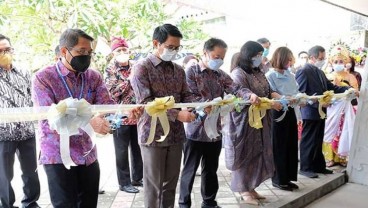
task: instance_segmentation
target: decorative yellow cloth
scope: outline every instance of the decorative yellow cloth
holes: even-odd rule
[[[258,104],[252,104],[249,108],[248,112],[249,116],[249,125],[254,128],[258,129],[263,128],[262,122],[262,118],[266,115],[266,110],[271,109],[273,102],[274,101],[267,98],[260,98],[261,102]]]
[[[332,99],[334,96],[334,92],[332,91],[326,91],[324,92],[322,97],[318,98],[319,104],[318,110],[320,115],[321,119],[325,119],[326,118],[326,114],[323,112],[322,107],[322,106],[326,104],[330,104]]]
[[[170,129],[170,127],[167,115],[167,110],[173,108],[175,104],[175,100],[173,96],[169,96],[167,97],[157,98],[153,101],[152,102],[148,102],[145,108],[147,114],[151,116],[152,117],[150,131],[146,144],[151,144],[154,140],[156,129],[157,124],[157,120],[159,119],[164,132],[164,135],[160,137],[162,138],[155,141],[158,142],[163,142],[166,138],[169,133]]]

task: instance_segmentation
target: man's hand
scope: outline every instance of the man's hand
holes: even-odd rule
[[[326,108],[332,105],[330,104],[332,103],[325,103],[327,104],[323,104],[322,107]]]
[[[249,100],[251,103],[252,104],[259,104],[260,103],[260,99],[259,98],[256,94],[252,93],[250,96]]]
[[[90,120],[90,124],[94,130],[95,132],[100,134],[105,135],[110,132],[110,127],[109,123],[104,117],[104,115],[96,115]]]
[[[359,98],[360,92],[357,90],[355,90],[355,94],[357,98]]]
[[[208,106],[204,108],[204,111],[206,114],[210,114],[212,110],[212,106]]]
[[[141,107],[133,108],[133,109],[129,111],[129,115],[128,118],[131,119],[139,119],[141,115],[142,115],[144,111],[144,107],[142,105]]]
[[[179,112],[177,117],[177,121],[178,120],[182,122],[190,122],[194,121],[196,117],[195,114],[186,110],[182,110],[180,111]]]

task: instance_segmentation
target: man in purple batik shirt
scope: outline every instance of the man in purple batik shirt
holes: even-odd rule
[[[91,69],[88,69],[93,52],[91,46],[93,39],[83,31],[78,29],[67,29],[61,36],[59,41],[60,53],[60,60],[54,65],[45,68],[37,72],[33,78],[32,95],[35,106],[50,106],[70,97],[81,99],[83,98],[91,104],[114,104],[104,83],[100,73]],[[51,200],[53,207],[57,208],[76,207],[97,207],[97,202],[99,186],[99,178],[100,172],[95,146],[89,154],[85,156],[85,152],[91,151],[92,145],[91,139],[86,133],[81,130],[79,135],[70,136],[70,152],[72,160],[78,166],[73,166],[69,169],[66,169],[62,162],[60,154],[60,136],[56,131],[50,130],[48,121],[44,120],[40,122],[40,144],[41,148],[40,163],[43,164],[47,176]],[[108,121],[105,120],[101,114],[91,119],[90,123],[95,132],[102,134],[107,134],[110,130]]]

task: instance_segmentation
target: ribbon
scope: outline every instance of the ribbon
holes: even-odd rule
[[[229,94],[224,97],[225,98],[218,97],[213,100],[214,104],[213,103],[211,113],[208,114],[205,120],[204,125],[204,129],[207,135],[210,139],[214,139],[220,136],[218,132],[217,127],[219,116],[224,116],[232,111],[235,107],[234,102],[236,99],[235,95]]]
[[[90,104],[84,99],[79,100],[71,98],[66,99],[61,101],[57,104],[53,104],[50,106],[47,118],[49,123],[50,129],[58,132],[60,136],[60,151],[61,159],[65,167],[69,170],[71,166],[76,166],[72,159],[70,155],[70,136],[80,134],[80,128],[89,135],[92,141],[92,148],[84,154],[86,156],[91,152],[94,147],[94,140],[93,142],[94,133],[93,129],[89,123],[90,120],[93,115],[92,113]]]
[[[289,102],[290,104],[289,100],[287,100],[285,96],[282,96],[280,100],[278,101],[282,104],[283,108],[283,112],[284,111],[282,115],[278,118],[274,120],[277,122],[279,122],[283,120],[286,115],[288,108]]]
[[[258,129],[263,128],[262,122],[262,118],[266,115],[266,110],[271,109],[273,102],[273,101],[267,98],[264,97],[259,99],[262,101],[258,104],[253,104],[249,107],[248,111],[249,117],[249,125],[254,128]]]
[[[154,140],[156,130],[157,120],[159,119],[160,122],[164,132],[164,135],[160,137],[162,138],[155,141],[158,142],[163,142],[166,138],[169,133],[170,129],[170,127],[167,115],[167,110],[173,108],[175,103],[175,100],[173,96],[169,96],[169,97],[156,98],[153,102],[148,102],[145,108],[147,114],[151,116],[152,117],[149,136],[147,140],[146,144],[151,144]]]
[[[334,96],[334,92],[332,91],[326,91],[322,94],[324,95],[318,99],[319,103],[318,109],[321,119],[325,119],[326,118],[326,114],[323,112],[322,107],[323,105],[330,104]]]

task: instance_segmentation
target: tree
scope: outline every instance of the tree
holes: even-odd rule
[[[11,38],[13,44],[16,49],[16,60],[21,67],[30,69],[34,71],[52,62],[54,55],[54,49],[57,45],[60,34],[67,28],[79,28],[85,31],[99,41],[106,42],[107,45],[113,36],[121,36],[128,39],[136,52],[146,52],[150,50],[152,33],[154,28],[171,18],[170,15],[165,14],[164,9],[165,5],[161,1],[149,0],[90,0],[86,1],[80,0],[4,0],[0,2],[0,31]],[[200,23],[190,20],[181,20],[176,23],[185,36],[185,40],[190,39],[191,41],[185,42],[185,46],[189,49],[193,48],[207,36],[202,32]],[[98,54],[95,58],[95,67],[101,70],[105,68],[106,63],[105,54]]]

